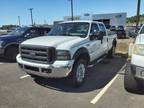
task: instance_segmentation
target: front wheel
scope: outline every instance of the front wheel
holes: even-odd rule
[[[141,81],[137,79],[133,76],[132,71],[130,65],[130,63],[127,63],[127,65],[124,78],[124,88],[129,92],[140,92],[142,89],[142,85]]]
[[[11,62],[15,62],[16,61],[16,57],[18,53],[18,48],[14,47],[9,47],[7,50],[5,56],[6,54],[6,59]]]
[[[71,80],[71,81],[73,85],[78,87],[82,85],[86,77],[86,60],[80,59],[75,63],[70,76]]]

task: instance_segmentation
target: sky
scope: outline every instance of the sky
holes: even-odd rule
[[[30,8],[34,8],[33,13],[34,20],[36,23],[37,24],[45,24],[43,23],[53,24],[53,21],[59,20],[63,20],[64,15],[65,16],[69,16],[71,15],[70,0],[0,0],[0,26],[8,24],[18,24],[18,16],[20,16],[22,26],[23,25],[27,25],[31,24],[30,16],[30,12],[28,9]],[[103,13],[110,13],[127,12],[127,15],[128,17],[136,15],[137,1],[138,0],[73,0],[74,4],[74,15],[80,15],[84,13],[100,14]],[[144,14],[144,0],[141,0],[141,14]]]

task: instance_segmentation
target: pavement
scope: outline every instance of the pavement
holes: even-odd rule
[[[121,56],[117,56],[113,59],[105,59],[99,63],[96,64],[92,67],[88,68],[88,73],[87,78],[83,86],[79,87],[80,88],[75,88],[69,84],[68,80],[63,78],[57,79],[47,79],[42,78],[34,79],[32,78],[24,72],[19,69],[16,63],[10,63],[3,61],[5,60],[0,60],[0,108],[144,108],[144,101],[143,103],[144,98],[143,94],[135,94],[129,93],[124,89],[123,80],[125,68],[126,60],[125,58],[121,58]]]

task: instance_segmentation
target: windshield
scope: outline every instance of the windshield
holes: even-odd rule
[[[144,34],[144,25],[140,31],[140,34]]]
[[[89,23],[83,22],[74,22],[72,23],[62,23],[55,26],[48,34],[48,35],[55,36],[75,36],[82,37],[83,38],[87,36],[89,28]]]
[[[7,34],[12,35],[22,35],[27,29],[27,27],[21,27],[23,28],[18,28]]]

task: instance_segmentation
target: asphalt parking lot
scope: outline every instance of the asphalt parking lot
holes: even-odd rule
[[[87,79],[83,86],[79,88],[75,88],[70,85],[66,79],[34,79],[27,75],[19,69],[16,63],[7,63],[2,60],[1,59],[0,68],[0,108],[65,108],[117,108],[144,108],[144,104],[143,102],[144,98],[142,94],[135,94],[129,93],[124,90],[123,84],[123,80],[126,60],[125,58],[121,58],[121,56],[117,56],[113,59],[105,59],[99,63],[94,65],[93,67],[89,67]]]

